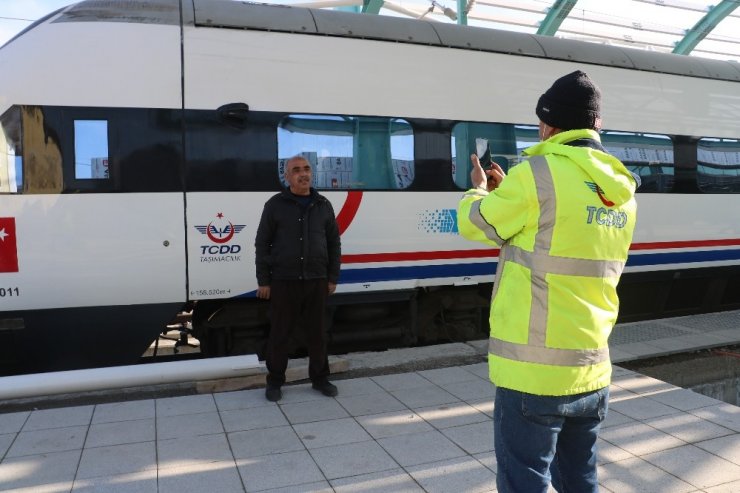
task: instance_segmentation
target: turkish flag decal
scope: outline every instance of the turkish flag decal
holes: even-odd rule
[[[17,246],[16,241],[16,237],[15,218],[6,218],[0,217],[0,273],[9,272],[18,272]]]

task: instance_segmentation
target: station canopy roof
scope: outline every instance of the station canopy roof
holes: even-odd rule
[[[441,0],[263,0],[263,2],[315,8],[327,8],[361,13],[397,16],[531,33],[641,49],[740,62],[740,0],[716,0],[711,4],[707,0]]]

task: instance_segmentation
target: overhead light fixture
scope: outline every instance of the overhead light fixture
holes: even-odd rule
[[[422,14],[418,17],[419,20],[423,19],[425,16],[433,12],[435,6],[433,1],[432,3],[428,9]]]
[[[422,15],[417,18],[422,19],[429,14],[433,12],[436,7],[447,17],[454,21],[458,20],[457,19],[457,13],[453,10],[448,7],[441,5],[434,0],[430,0],[430,6],[427,11],[425,11]]]

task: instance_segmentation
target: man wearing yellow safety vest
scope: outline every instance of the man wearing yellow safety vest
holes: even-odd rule
[[[490,311],[489,372],[496,389],[494,413],[494,445],[498,467],[497,486],[499,492],[547,492],[550,481],[558,492],[598,492],[595,450],[598,430],[607,412],[611,367],[607,340],[618,315],[617,285],[626,261],[636,219],[635,191],[639,180],[617,159],[606,152],[600,142],[600,91],[584,72],[577,71],[559,78],[540,98],[536,107],[541,142],[523,151],[527,159],[511,169],[507,177],[495,162],[490,170],[483,170],[476,155],[471,156],[473,189],[466,192],[458,207],[458,228],[464,238],[501,246]]]

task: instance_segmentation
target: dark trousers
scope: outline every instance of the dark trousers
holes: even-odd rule
[[[599,430],[608,410],[609,386],[598,390],[577,395],[555,396],[538,396],[500,387],[496,389],[493,420],[494,426],[494,446],[497,463],[497,490],[501,493],[548,493],[550,482],[557,492],[598,493],[596,444]]]
[[[270,330],[265,360],[268,372],[267,383],[272,386],[282,386],[285,382],[285,372],[287,367],[289,354],[289,341],[292,330],[298,325],[304,329],[309,358],[309,377],[312,382],[320,382],[329,376],[329,368],[325,336],[325,307],[328,294],[327,279],[312,279],[310,280],[272,280],[270,287]]]

